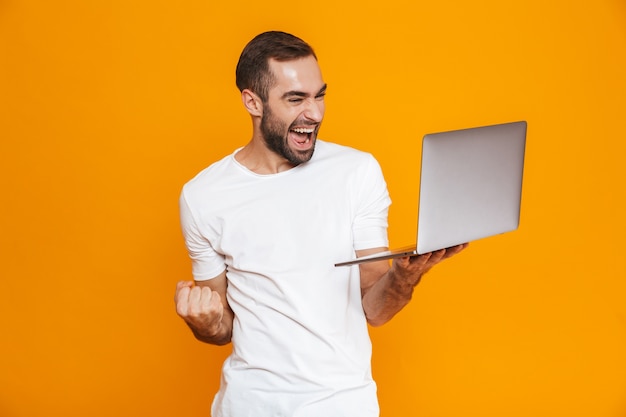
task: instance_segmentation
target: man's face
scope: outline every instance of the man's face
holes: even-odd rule
[[[324,99],[326,85],[323,81],[320,69],[314,57],[310,56],[305,58],[291,61],[281,62],[270,60],[270,68],[273,72],[275,83],[269,92],[267,103],[264,104],[261,122],[261,132],[268,148],[295,166],[310,160],[313,154],[318,131],[323,118],[325,109]]]

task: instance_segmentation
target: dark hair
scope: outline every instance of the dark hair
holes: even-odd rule
[[[270,31],[258,35],[249,42],[243,50],[236,68],[236,84],[240,91],[248,88],[255,93],[266,103],[269,91],[274,82],[274,76],[269,67],[269,60],[286,61],[312,56],[317,59],[312,47],[296,36],[281,31]]]

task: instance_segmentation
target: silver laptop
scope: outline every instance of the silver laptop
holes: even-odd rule
[[[425,135],[423,139],[418,214],[417,244],[411,247],[378,253],[335,264],[341,266],[377,260],[422,254],[515,230],[519,225],[523,171],[527,125],[525,121],[515,122]]]

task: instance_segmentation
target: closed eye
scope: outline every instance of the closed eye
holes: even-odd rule
[[[294,104],[298,104],[304,101],[307,98],[312,96],[304,92],[298,91],[289,91],[282,96],[288,102]],[[314,97],[317,100],[323,100],[326,94],[327,85],[325,84]]]
[[[327,88],[327,85],[325,84],[315,97],[317,99],[322,99],[325,97]]]

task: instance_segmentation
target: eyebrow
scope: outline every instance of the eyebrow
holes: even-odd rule
[[[304,92],[295,90],[292,90],[287,92],[282,95],[282,98],[294,97],[294,96],[298,97],[302,97],[305,98],[309,96],[309,94]],[[326,92],[327,88],[327,84],[324,84],[324,85],[318,92],[314,97],[318,97]]]

